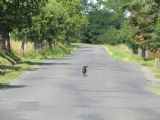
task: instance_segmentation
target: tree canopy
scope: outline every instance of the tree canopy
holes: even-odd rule
[[[160,48],[160,16],[160,2],[157,0],[100,0],[102,1],[97,1],[97,4],[94,4],[86,2],[86,9],[88,9],[87,14],[89,22],[89,24],[85,31],[83,31],[83,36],[85,37],[81,40],[84,42],[93,43],[106,43],[116,45],[114,44],[124,43],[126,44],[133,49],[134,52],[137,52],[137,49],[140,48],[144,50],[148,49],[152,51],[158,51],[156,50]]]
[[[18,39],[23,42],[26,41],[24,42],[30,41],[35,43],[35,47],[37,48],[43,45],[45,41],[51,46],[52,42],[58,41],[69,44],[71,39],[74,37],[78,36],[78,34],[82,27],[84,27],[87,23],[86,15],[85,14],[83,10],[83,7],[80,1],[81,0],[63,0],[65,1],[57,0],[25,0],[21,1],[7,0],[9,1],[3,0],[5,1],[0,1],[0,46],[1,50],[10,51],[10,34]]]
[[[10,51],[10,41],[11,37],[17,39],[22,42],[22,46],[29,41],[34,43],[35,49],[39,49],[41,47],[47,46],[51,49],[56,42],[60,42],[63,44],[70,44],[71,41],[75,41],[77,39],[87,43],[106,43],[114,45],[120,43],[124,43],[133,49],[133,51],[137,52],[137,48],[145,49],[149,49],[152,51],[157,51],[160,46],[160,8],[160,4],[159,0],[97,0],[96,2],[91,0],[26,0],[20,1],[8,0],[1,0],[0,3],[0,49],[6,51]]]

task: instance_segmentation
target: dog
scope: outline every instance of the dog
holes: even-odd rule
[[[87,71],[87,67],[89,66],[83,66],[82,71],[83,76],[87,76],[87,73],[86,75]]]

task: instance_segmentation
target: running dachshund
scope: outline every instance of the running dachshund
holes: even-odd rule
[[[82,68],[82,72],[83,76],[87,76],[87,73],[86,75],[87,71],[87,67],[89,66],[85,66]]]

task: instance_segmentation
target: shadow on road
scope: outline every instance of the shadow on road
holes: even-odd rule
[[[3,89],[9,89],[22,88],[26,87],[28,85],[12,85],[4,84],[0,84],[0,90]]]
[[[46,62],[35,62],[27,61],[23,61],[25,62],[21,62],[20,64],[25,63],[31,65],[71,65],[71,63],[60,63],[48,62],[44,63]]]
[[[83,120],[103,120],[103,119],[100,115],[95,113],[96,114],[88,114],[79,116],[79,118],[81,118]]]

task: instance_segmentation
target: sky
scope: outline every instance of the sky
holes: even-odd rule
[[[89,2],[93,2],[96,3],[98,1],[96,0],[89,0]]]

